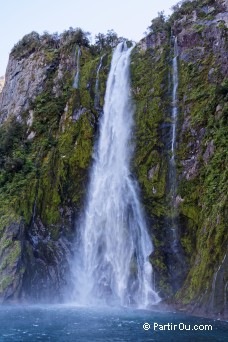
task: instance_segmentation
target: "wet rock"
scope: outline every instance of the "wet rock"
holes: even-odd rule
[[[26,123],[28,127],[31,127],[33,122],[34,112],[33,110],[29,110],[29,117],[27,118],[27,122]]]
[[[216,111],[216,112],[220,112],[222,110],[222,106],[219,104],[218,106],[217,104]]]
[[[159,168],[159,164],[157,164],[157,165],[151,168],[148,172],[148,179],[151,180],[152,180],[157,173],[158,173]]]
[[[219,104],[216,108],[216,111],[215,116],[216,120],[222,119],[221,118],[223,114],[223,107],[220,105]]]
[[[28,134],[27,139],[28,140],[32,140],[35,136],[36,135],[34,131],[32,131]]]
[[[81,116],[86,112],[86,109],[82,107],[78,109],[75,109],[73,113],[72,120],[74,122],[78,121]]]
[[[157,191],[155,187],[152,188],[152,193],[155,194],[157,193]]]
[[[204,47],[196,47],[192,49],[187,49],[183,51],[180,55],[180,59],[184,61],[185,62],[195,62],[204,55]]]
[[[165,43],[167,39],[167,35],[165,31],[161,32],[157,33],[159,34],[151,34],[147,36],[143,39],[140,41],[139,45],[140,49],[144,51],[150,48],[155,49],[153,48],[160,47],[161,47],[163,43]]]
[[[183,197],[182,199],[180,195],[177,195],[175,199],[175,205],[177,208],[180,204],[181,203],[184,201]]]
[[[220,13],[216,15],[216,21],[219,22],[224,22],[224,23],[227,29],[228,27],[228,12],[224,13]]]
[[[0,283],[0,303],[2,303],[13,299],[16,300],[19,298],[22,284],[22,281],[25,270],[23,258],[24,234],[24,226],[23,222],[12,222],[9,226],[5,227],[4,231],[0,239],[0,272],[1,276]]]
[[[197,176],[199,169],[199,163],[195,156],[190,157],[192,158],[182,161],[181,163],[183,167],[183,170],[182,175],[188,180],[193,179]]]
[[[214,153],[215,148],[213,140],[207,143],[207,147],[205,153],[203,155],[203,159],[205,164],[209,164],[208,163],[210,159]]]

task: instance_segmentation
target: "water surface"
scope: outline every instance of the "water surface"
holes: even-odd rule
[[[0,309],[0,341],[8,342],[12,341],[21,342],[25,341],[30,342],[36,341],[71,342],[77,341],[84,342],[96,342],[100,341],[105,342],[123,342],[171,341],[177,342],[180,341],[188,342],[192,341],[196,342],[201,341],[207,342],[212,341],[228,341],[228,323],[195,317],[186,316],[182,314],[153,312],[142,310],[101,308],[92,308],[55,305],[57,306],[2,306]],[[161,331],[153,329],[154,322],[162,325],[170,323],[178,325],[182,323],[187,326],[202,325],[212,325],[212,331],[197,331],[163,330]],[[143,328],[143,324],[147,322],[151,327],[147,332]]]

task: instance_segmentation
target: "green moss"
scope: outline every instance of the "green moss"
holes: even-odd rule
[[[95,131],[98,115],[94,106],[94,94],[96,71],[101,57],[95,53],[91,54],[91,50],[85,43],[81,44],[84,36],[78,31],[73,31],[66,36],[67,44],[58,49],[58,42],[53,42],[53,37],[47,34],[39,38],[39,42],[47,41],[49,45],[42,45],[46,63],[55,65],[49,72],[43,86],[43,92],[39,94],[30,106],[34,113],[32,126],[28,129],[36,134],[31,144],[27,139],[28,130],[26,123],[29,113],[27,112],[22,115],[24,121],[20,125],[16,120],[11,120],[1,127],[0,150],[0,181],[1,185],[0,196],[1,201],[0,208],[0,230],[22,216],[28,228],[35,210],[36,217],[40,217],[41,221],[50,228],[51,234],[55,240],[59,235],[59,223],[62,219],[60,212],[69,202],[79,209],[85,191],[87,179],[87,170],[90,164]],[[57,97],[53,95],[54,80],[56,75],[56,68],[60,54],[72,51],[80,42],[82,54],[80,61],[80,90],[72,90],[72,76],[67,69],[63,76],[64,82],[58,84],[61,94]],[[106,54],[100,76],[101,102],[103,101],[104,91],[110,59]],[[76,122],[72,121],[73,113],[83,108],[83,114]],[[52,225],[57,225],[55,230]]]
[[[154,21],[156,34],[150,33],[151,47],[143,51],[138,44],[132,51],[131,69],[132,93],[135,109],[135,124],[133,138],[135,149],[132,170],[139,182],[142,200],[148,218],[149,232],[154,244],[155,249],[150,259],[156,274],[157,284],[165,297],[172,295],[170,259],[170,224],[178,221],[181,247],[188,261],[189,271],[182,288],[176,295],[176,299],[185,304],[195,301],[202,295],[206,288],[210,289],[214,273],[223,259],[227,243],[226,225],[227,219],[227,122],[227,82],[221,72],[221,66],[211,47],[211,42],[207,41],[207,28],[202,22],[194,24],[189,32],[199,40],[201,47],[190,47],[182,52],[178,61],[179,75],[178,102],[178,138],[176,156],[177,192],[180,202],[174,209],[170,188],[169,171],[170,152],[166,142],[169,131],[171,108],[171,96],[172,56],[169,27],[174,20],[186,15],[187,19],[191,18],[193,8],[198,8],[200,19],[211,19],[199,9],[206,4],[211,5],[213,1],[208,0],[200,1],[186,2],[173,14],[167,24],[163,19]],[[28,56],[39,47],[44,55],[45,62],[53,67],[48,71],[42,91],[29,106],[35,112],[32,127],[27,127],[28,112],[23,113],[21,123],[10,119],[0,127],[0,231],[2,235],[10,224],[24,219],[27,232],[31,228],[33,221],[40,220],[47,230],[53,240],[57,240],[64,231],[64,210],[70,206],[75,212],[80,211],[88,180],[88,174],[100,110],[94,107],[96,73],[103,50],[99,55],[97,49],[89,47],[82,31],[74,30],[65,33],[66,42],[60,47],[48,35],[49,46],[43,49],[43,40],[38,35],[26,37],[13,51],[14,56],[19,59]],[[80,44],[82,53],[80,60],[80,82],[79,89],[72,89],[74,70],[64,70],[63,80],[58,82],[59,92],[58,96],[53,95],[53,89],[56,85],[57,68],[60,57],[72,56]],[[21,252],[20,241],[12,241],[4,236],[0,242],[0,256],[4,257],[1,266],[1,273],[8,267],[12,269]],[[100,72],[100,106],[103,106],[107,76],[110,66],[111,54],[107,48]],[[2,292],[13,280],[7,277],[2,280],[0,287]],[[40,252],[51,262],[53,258],[52,252],[44,250]],[[212,141],[214,148],[209,157],[205,157],[207,147]],[[223,23],[219,23],[216,28],[225,38],[225,29]],[[188,162],[195,156],[193,171],[189,173]],[[31,142],[27,141],[28,130],[36,135]],[[136,272],[134,259],[131,266],[132,272]],[[213,16],[218,12],[217,3]],[[32,254],[32,250],[28,247],[27,253]],[[18,272],[25,272],[22,266]]]
[[[227,159],[226,147],[227,143],[227,130],[225,122],[227,115],[227,90],[217,55],[212,51],[210,43],[206,38],[207,27],[201,23],[194,26],[191,31],[199,34],[197,39],[201,42],[200,48],[196,47],[191,47],[182,52],[178,67],[179,73],[178,103],[179,107],[178,120],[178,138],[176,155],[178,207],[174,210],[169,203],[174,203],[169,192],[170,187],[168,177],[169,163],[168,165],[169,152],[165,142],[165,136],[168,131],[165,127],[170,124],[170,91],[168,78],[171,73],[170,45],[157,46],[156,36],[150,38],[152,47],[144,51],[137,47],[133,50],[131,67],[132,75],[132,89],[135,102],[135,120],[136,124],[135,135],[135,156],[133,166],[142,190],[142,199],[151,222],[150,229],[154,244],[155,252],[151,261],[156,271],[156,277],[162,289],[169,278],[164,266],[169,260],[164,248],[168,232],[165,228],[173,220],[178,220],[180,240],[181,246],[188,261],[189,272],[181,290],[177,293],[176,298],[183,303],[189,303],[197,299],[204,292],[206,287],[210,289],[215,270],[225,253],[227,242],[225,230],[225,223],[227,219],[227,168],[225,167]],[[182,4],[180,11],[174,15],[191,14],[193,3]],[[213,151],[207,161],[205,155],[208,145],[213,141]],[[222,109],[216,115],[216,109],[219,104]],[[222,36],[224,28],[220,27]],[[215,13],[219,10],[216,4]],[[174,17],[170,17],[171,24]],[[194,163],[192,158],[194,154]]]
[[[133,51],[131,63],[132,89],[133,98],[135,105],[135,130],[134,135],[135,151],[133,163],[133,169],[139,182],[141,190],[142,200],[151,223],[149,227],[155,250],[150,259],[156,274],[156,283],[160,290],[163,296],[169,296],[172,290],[168,278],[168,268],[166,262],[164,237],[166,228],[165,217],[170,210],[168,205],[166,196],[168,169],[168,162],[167,153],[164,136],[163,123],[169,119],[169,86],[168,82],[170,51],[168,33],[166,39],[167,45],[150,48],[145,51],[136,46]]]
[[[221,91],[224,81],[217,60],[217,56],[212,54],[210,43],[205,40],[204,45],[205,53],[197,57],[194,65],[190,62],[181,61],[179,70],[180,74],[179,96],[180,112],[179,149],[177,153],[179,161],[178,168],[179,180],[179,192],[183,200],[179,207],[180,212],[185,218],[186,233],[181,240],[184,247],[188,254],[192,255],[190,272],[181,291],[177,293],[176,298],[185,304],[197,301],[207,288],[210,293],[215,270],[221,262],[226,251],[227,237],[225,230],[225,223],[227,219],[227,180],[227,171],[224,163],[227,159],[226,147],[227,135],[225,120],[225,106],[227,90]],[[190,159],[194,153],[197,167],[188,180],[183,176],[183,166],[182,161]],[[208,145],[213,141],[213,151],[206,162],[204,154]],[[222,108],[220,116],[216,116],[216,109],[219,104]],[[195,245],[191,243],[193,239],[191,231],[195,232]],[[210,81],[209,74],[212,69],[214,78]],[[188,124],[186,125],[186,115],[188,115]],[[183,129],[183,122],[187,128]],[[193,149],[197,143],[197,148]]]
[[[13,281],[13,276],[5,276],[2,280],[1,278],[0,285],[0,293],[2,293]]]
[[[7,255],[5,259],[3,259],[3,263],[1,264],[4,264],[11,268],[13,268],[15,261],[17,261],[18,257],[20,256],[21,250],[21,245],[19,241],[12,241],[11,245],[8,245],[8,247],[10,247],[9,251],[10,251]]]

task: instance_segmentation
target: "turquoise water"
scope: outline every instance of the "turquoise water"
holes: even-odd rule
[[[206,341],[228,341],[228,323],[224,322],[192,317],[173,313],[160,313],[141,310],[119,309],[105,309],[59,306],[2,306],[0,309],[0,340],[5,342],[12,341],[21,342],[26,341],[31,342],[35,341],[72,342],[78,341],[83,342],[120,342],[172,341],[176,342],[180,341],[189,342]],[[205,324],[212,326],[212,331],[193,330],[196,324],[201,330]],[[146,331],[142,328],[144,323],[150,324],[150,329]],[[169,322],[169,329],[174,328],[174,324],[176,324],[175,330],[167,330]],[[186,327],[191,330],[178,330]],[[159,325],[164,329],[166,330],[159,330]],[[154,331],[154,323],[156,328]]]

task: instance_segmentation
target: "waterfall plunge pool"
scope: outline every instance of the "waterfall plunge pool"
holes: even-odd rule
[[[189,316],[183,314],[168,312],[160,312],[141,310],[137,310],[126,308],[95,308],[59,305],[42,305],[24,306],[4,306],[0,307],[0,342],[29,342],[34,341],[73,342],[77,341],[84,342],[124,342],[171,341],[176,342],[181,341],[188,342],[192,341],[196,342],[201,341],[228,341],[228,323],[221,321]],[[144,330],[142,326],[146,323],[150,324],[150,330]],[[205,326],[205,330],[192,330],[196,324],[201,329]],[[206,330],[206,325],[211,325],[213,330]],[[160,326],[154,329],[155,322]],[[175,323],[178,326],[174,330]]]

